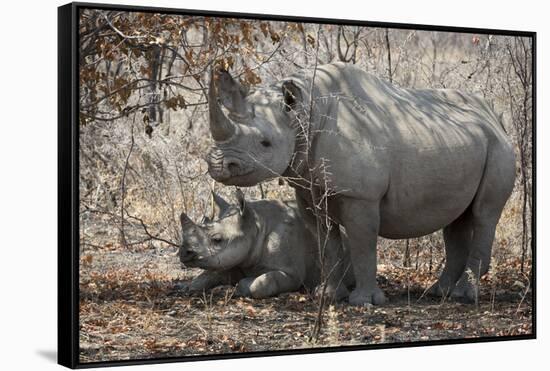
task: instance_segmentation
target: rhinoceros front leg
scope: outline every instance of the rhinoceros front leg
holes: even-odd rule
[[[341,200],[340,216],[348,237],[352,265],[356,281],[356,288],[350,293],[349,302],[352,305],[361,305],[372,304],[379,305],[385,302],[385,296],[381,289],[378,288],[376,279],[377,265],[377,239],[379,228],[380,219],[379,214],[379,203],[375,202],[346,198]]]
[[[240,280],[237,286],[236,295],[257,298],[264,298],[273,296],[285,292],[295,291],[299,289],[301,285],[300,281],[287,273],[282,271],[271,271],[256,277],[248,277]]]
[[[325,227],[317,228],[317,217],[311,212],[311,208],[300,193],[296,191],[296,199],[300,214],[309,230],[317,237],[317,231],[321,232],[317,239],[317,247],[318,253],[316,256],[318,260],[322,249],[325,256],[323,260],[325,277],[320,277],[320,279],[325,279],[326,283],[324,288],[321,281],[315,290],[317,297],[323,293],[329,298],[339,301],[347,297],[349,293],[345,284],[346,264],[349,260],[344,251],[339,226],[334,223],[328,232]]]
[[[230,270],[226,271],[205,271],[195,278],[184,288],[184,292],[192,294],[195,293],[199,293],[217,286],[224,285],[230,285],[238,281],[238,279],[243,275],[234,270]]]

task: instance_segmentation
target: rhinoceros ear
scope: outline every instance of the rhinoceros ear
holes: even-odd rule
[[[285,111],[289,112],[293,110],[296,111],[297,109],[302,103],[303,96],[301,91],[294,81],[288,80],[283,82],[282,86],[283,96],[283,100]]]
[[[214,215],[216,215],[216,213],[219,218],[230,206],[231,205],[220,196],[213,191],[212,192],[212,196],[214,203]]]

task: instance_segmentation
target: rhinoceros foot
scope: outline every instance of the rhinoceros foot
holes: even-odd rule
[[[185,281],[181,281],[174,283],[174,284],[170,290],[169,293],[170,296],[184,296],[189,294],[189,282]]]
[[[376,287],[373,291],[362,290],[358,289],[353,290],[349,296],[349,304],[356,306],[368,306],[369,304],[374,305],[381,305],[386,302],[386,298],[383,292],[380,288]]]
[[[243,297],[252,297],[251,286],[253,282],[255,279],[255,277],[247,277],[240,280],[237,285],[236,290],[234,295],[236,296]]]
[[[329,299],[337,302],[342,301],[349,296],[349,292],[346,287],[342,284],[335,286],[328,285],[324,291],[325,297]],[[323,285],[320,285],[315,288],[314,294],[318,299],[323,293]]]
[[[447,284],[442,284],[439,280],[435,283],[426,291],[426,295],[447,298],[451,298],[457,301],[467,303],[473,303],[475,302],[478,290],[476,284],[470,280],[466,274],[464,274],[457,283],[454,287]]]
[[[478,296],[479,288],[477,284],[465,273],[458,282],[455,287],[451,294],[452,298],[458,301],[468,303],[475,303]]]
[[[449,297],[454,288],[447,285],[442,284],[440,281],[436,281],[426,292],[426,296],[437,297],[445,297],[445,298]]]

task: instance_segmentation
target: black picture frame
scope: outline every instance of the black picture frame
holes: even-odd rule
[[[76,2],[58,7],[58,320],[58,363],[69,368],[80,368],[193,361],[253,357],[376,349],[503,341],[536,339],[536,203],[536,80],[536,32],[478,28],[471,28],[335,19],[258,14],[210,11],[119,5],[114,5]],[[480,34],[493,34],[524,37],[532,39],[533,103],[532,107],[533,127],[532,135],[533,155],[532,194],[533,198],[532,217],[532,291],[532,334],[512,336],[420,341],[407,343],[361,345],[306,349],[286,350],[165,358],[140,359],[83,363],[79,362],[79,200],[79,118],[78,99],[79,89],[78,60],[78,18],[79,10],[88,8],[92,9],[149,12],[265,20],[364,26]]]

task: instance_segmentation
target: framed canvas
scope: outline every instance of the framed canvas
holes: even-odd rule
[[[58,358],[61,365],[74,368],[371,349],[529,339],[536,338],[535,219],[536,36],[534,32],[468,28],[126,6],[73,3],[58,8],[58,119]]]

